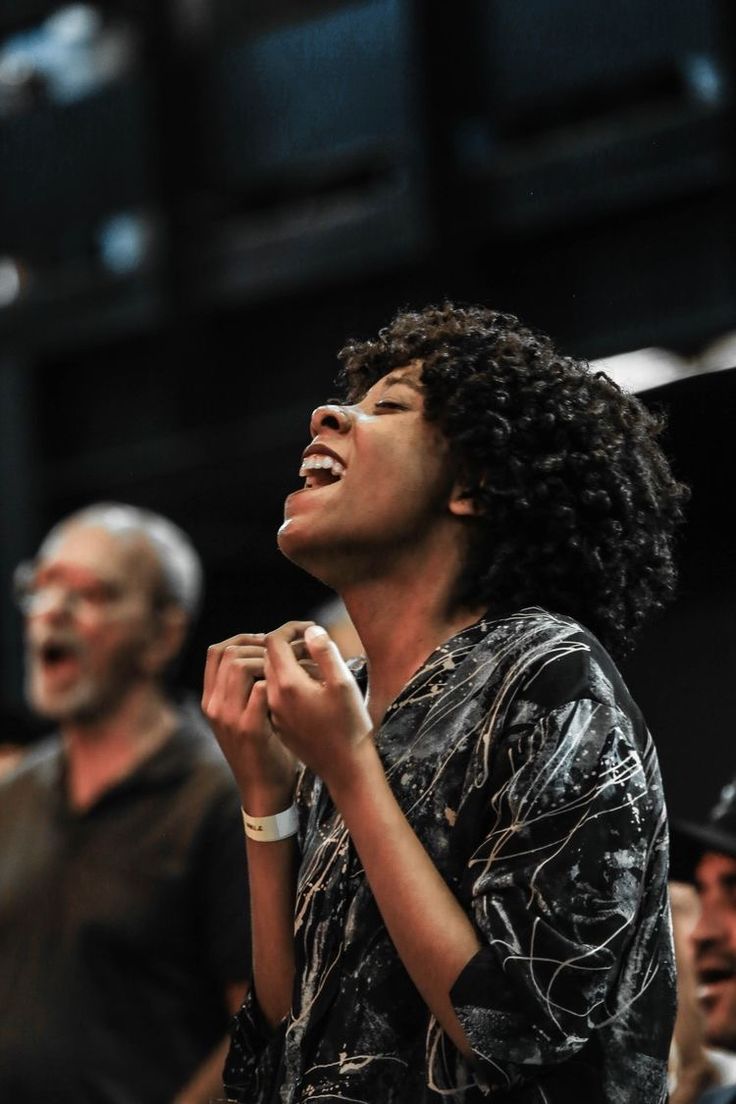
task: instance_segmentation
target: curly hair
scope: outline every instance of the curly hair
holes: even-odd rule
[[[446,303],[416,311],[400,312],[375,340],[348,343],[338,354],[343,364],[338,381],[348,402],[357,401],[375,381],[393,369],[419,359],[427,420],[438,425],[447,439],[455,469],[475,507],[464,567],[454,597],[458,607],[486,605],[496,611],[538,605],[581,621],[616,655],[627,652],[648,615],[665,604],[675,588],[674,537],[689,492],[674,477],[658,442],[664,421],[601,372],[594,373],[586,362],[560,355],[548,337],[524,327],[515,316],[480,307],[461,307]]]

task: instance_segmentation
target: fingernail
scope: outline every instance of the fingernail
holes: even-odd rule
[[[308,641],[319,639],[328,635],[325,629],[318,625],[312,625],[305,630],[304,639]]]

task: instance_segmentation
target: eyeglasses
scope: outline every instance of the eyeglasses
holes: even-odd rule
[[[24,562],[17,567],[13,576],[13,596],[17,606],[26,617],[42,616],[60,602],[75,615],[83,617],[93,617],[108,616],[125,592],[123,587],[114,581],[102,579],[86,569],[67,566],[40,570],[34,562]]]

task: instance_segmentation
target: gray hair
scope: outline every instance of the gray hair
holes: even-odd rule
[[[100,502],[85,507],[64,518],[53,527],[40,545],[39,556],[45,555],[71,524],[98,526],[116,536],[140,535],[148,542],[158,562],[165,599],[181,607],[191,617],[196,615],[201,601],[203,578],[201,560],[192,543],[184,531],[168,519],[152,511],[126,504],[113,502]]]

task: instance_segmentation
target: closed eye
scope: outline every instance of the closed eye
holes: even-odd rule
[[[383,399],[378,401],[374,404],[374,408],[376,411],[385,410],[397,410],[404,411],[408,409],[407,405],[397,402]]]

